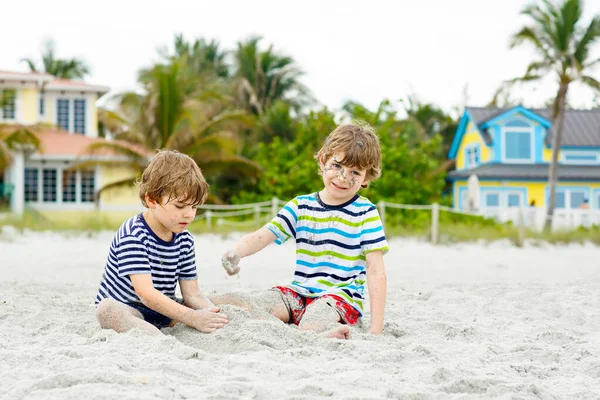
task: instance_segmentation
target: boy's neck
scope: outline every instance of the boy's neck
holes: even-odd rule
[[[332,198],[329,197],[327,191],[324,189],[317,193],[320,200],[323,204],[328,206],[335,207],[345,204],[352,200],[356,197],[356,193],[350,198],[342,200],[336,200]]]
[[[168,230],[155,218],[150,209],[148,209],[143,212],[143,216],[148,226],[156,236],[157,236],[161,239],[166,242],[170,242],[173,238],[174,233]]]

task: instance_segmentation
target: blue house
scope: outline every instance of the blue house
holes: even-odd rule
[[[466,209],[467,181],[471,175],[477,176],[479,183],[479,202],[481,210],[491,210],[527,206],[546,207],[549,198],[548,179],[552,152],[551,143],[555,129],[552,124],[552,109],[529,109],[519,106],[513,108],[467,107],[462,116],[449,153],[449,158],[455,160],[455,170],[448,174],[452,183],[454,208]],[[557,210],[589,207],[600,209],[600,109],[588,110],[566,110],[559,159],[559,178],[556,203]]]

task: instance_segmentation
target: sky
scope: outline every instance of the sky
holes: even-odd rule
[[[159,60],[158,48],[172,48],[174,35],[181,32],[189,41],[199,38],[217,39],[224,48],[233,50],[237,42],[255,35],[263,36],[263,46],[273,45],[276,51],[294,58],[304,74],[302,81],[311,91],[318,103],[336,110],[347,100],[357,101],[374,110],[383,99],[398,101],[413,95],[422,102],[433,103],[456,117],[465,105],[485,106],[503,81],[524,74],[527,65],[536,55],[531,47],[508,49],[509,37],[529,21],[520,12],[528,2],[524,0],[361,0],[306,0],[302,1],[266,0],[171,1],[108,0],[89,2],[65,0],[43,1],[21,0],[3,3],[0,27],[0,70],[27,71],[27,65],[19,60],[26,57],[39,60],[43,41],[49,38],[55,40],[58,57],[79,57],[90,65],[92,72],[86,82],[110,86],[111,94],[137,88],[137,72]],[[531,106],[541,106],[555,95],[557,87],[551,78],[543,82],[516,89],[512,96]],[[570,92],[570,102],[573,107],[588,108],[593,104],[594,96],[591,91],[576,85]],[[600,0],[585,0],[584,21],[589,22],[591,15],[600,13]],[[600,42],[595,47],[595,56],[600,58]],[[600,70],[596,69],[592,75],[600,80]]]

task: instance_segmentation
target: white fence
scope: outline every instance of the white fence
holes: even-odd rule
[[[284,203],[280,200],[276,198],[272,198],[272,200],[263,202],[238,205],[202,205],[198,207],[201,210],[205,210],[205,212],[198,216],[197,219],[205,219],[208,227],[212,227],[215,222],[217,226],[235,226],[242,227],[256,225],[262,222],[266,222],[275,216],[281,207]],[[246,215],[253,215],[253,218],[248,218],[241,221],[234,221],[228,220],[225,218],[243,216]]]
[[[506,222],[511,221],[519,226],[522,225],[527,228],[536,231],[541,231],[548,217],[545,208],[535,207],[527,208],[505,208],[483,209],[480,213],[481,215],[489,218],[493,218],[499,222]],[[588,228],[594,225],[600,225],[600,210],[596,209],[555,209],[552,224],[552,230],[572,230],[580,227],[584,227]]]
[[[385,226],[386,209],[422,210],[431,212],[431,242],[437,244],[439,236],[439,218],[440,212],[448,212],[465,215],[492,218],[501,223],[511,222],[522,230],[527,229],[538,231],[542,230],[547,217],[545,208],[493,208],[483,209],[478,212],[466,212],[436,204],[428,205],[407,205],[380,201],[377,205],[383,223]],[[199,215],[196,219],[205,219],[208,226],[228,226],[244,228],[257,226],[268,221],[272,218],[286,202],[273,197],[271,201],[238,205],[203,205],[198,208],[205,211]],[[580,227],[590,227],[594,225],[600,225],[600,210],[584,209],[567,210],[563,209],[556,209],[554,215],[552,226],[554,230],[571,230]],[[239,221],[231,220],[231,217],[252,216]]]

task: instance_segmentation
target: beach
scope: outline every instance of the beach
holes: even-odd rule
[[[224,306],[222,311],[231,319],[228,326],[212,334],[204,334],[180,324],[163,330],[165,337],[149,337],[138,331],[123,333],[99,329],[93,304],[113,233],[73,234],[46,232],[21,232],[4,227],[0,235],[0,397],[4,399],[302,399],[600,399],[600,249],[590,244],[553,245],[529,243],[518,249],[507,242],[460,244],[434,246],[416,239],[392,238],[385,262],[389,281],[384,335],[368,335],[368,307],[362,326],[351,328],[351,340],[327,339],[268,317],[256,318],[236,307]],[[274,245],[242,261],[239,276],[227,277],[220,264],[220,257],[241,235],[196,235],[196,258],[200,289],[207,293],[239,292],[251,294],[291,280],[294,269],[295,249],[293,243]]]

